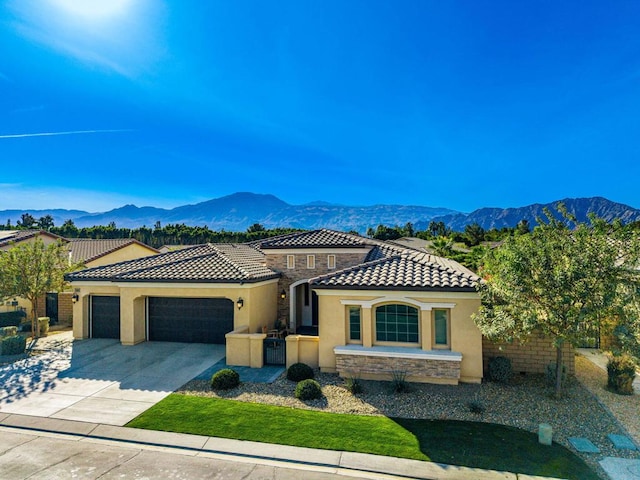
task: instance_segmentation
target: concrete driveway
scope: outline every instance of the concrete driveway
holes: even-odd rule
[[[42,349],[43,353],[0,367],[0,412],[98,423],[122,426],[225,356],[225,349],[223,345],[147,342],[134,346],[122,346],[117,340],[95,339],[73,341],[71,331],[39,340],[36,349]]]

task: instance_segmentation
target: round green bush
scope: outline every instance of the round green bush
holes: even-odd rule
[[[292,381],[299,382],[303,380],[310,379],[314,379],[314,374],[313,370],[309,365],[302,363],[295,363],[290,366],[287,371],[287,378]]]
[[[296,387],[295,392],[295,397],[301,400],[305,401],[310,400],[317,399],[322,397],[322,393],[321,388],[318,382],[312,379],[306,379],[299,382]]]
[[[232,369],[227,368],[220,370],[213,375],[211,381],[211,388],[215,390],[228,390],[237,387],[240,383],[240,377],[238,373]]]
[[[512,375],[512,367],[510,358],[500,356],[490,358],[488,365],[489,380],[500,383],[508,383]]]

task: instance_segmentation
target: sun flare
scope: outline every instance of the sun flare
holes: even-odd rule
[[[126,12],[131,3],[131,0],[92,0],[88,1],[70,0],[50,0],[53,5],[63,10],[69,14],[74,16],[81,17],[88,20],[104,20],[119,16]]]

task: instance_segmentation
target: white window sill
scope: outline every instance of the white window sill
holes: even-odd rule
[[[447,350],[423,350],[419,348],[383,346],[365,347],[361,345],[350,344],[345,346],[338,346],[334,347],[334,353],[338,355],[378,356],[380,357],[403,358],[423,359],[447,361],[462,361],[462,354],[458,352],[454,352]]]

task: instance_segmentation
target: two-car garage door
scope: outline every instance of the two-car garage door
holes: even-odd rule
[[[148,297],[148,317],[149,341],[162,341],[225,344],[225,334],[233,330],[234,303],[230,300],[221,298],[186,298]]]
[[[148,341],[158,341],[225,344],[225,334],[233,330],[234,303],[230,300],[221,298],[188,298],[150,297],[147,300]],[[113,296],[91,296],[91,337],[96,338],[113,338],[120,339],[120,298]]]

